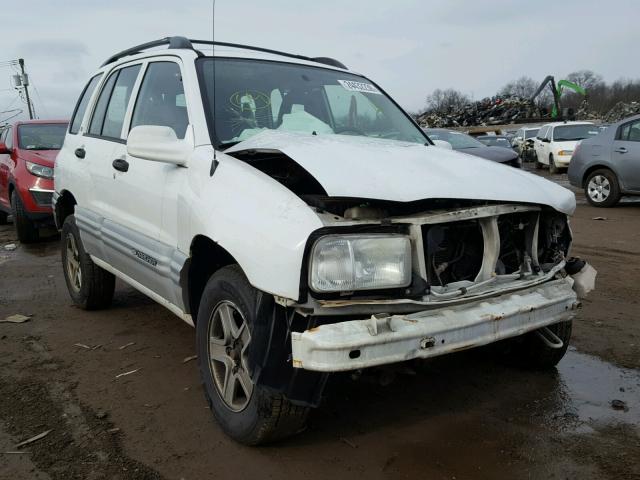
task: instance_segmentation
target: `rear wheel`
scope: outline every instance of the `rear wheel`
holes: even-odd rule
[[[593,206],[598,207],[611,207],[617,204],[621,196],[619,184],[616,176],[612,171],[605,169],[599,169],[590,173],[586,180],[584,190],[587,201]]]
[[[62,244],[61,252],[64,275],[70,296],[76,305],[87,310],[94,310],[106,308],[111,304],[115,287],[115,276],[98,266],[94,263],[84,249],[76,223],[74,215],[69,215],[64,222],[62,230]]]
[[[555,367],[558,363],[565,355],[570,341],[572,329],[572,321],[570,320],[545,327],[552,333],[551,342],[548,333],[542,329],[528,333],[519,337],[509,339],[497,345],[502,358],[507,364],[523,368],[538,370],[546,370]],[[552,346],[554,340],[553,336],[562,341],[562,346],[557,349],[558,345]]]
[[[304,428],[309,408],[291,404],[282,394],[265,388],[254,381],[254,373],[250,359],[254,351],[263,352],[267,338],[257,335],[255,325],[272,320],[261,318],[257,312],[264,311],[259,305],[265,297],[249,284],[242,271],[237,265],[221,268],[209,280],[203,293],[198,312],[196,328],[196,338],[199,367],[206,397],[214,416],[224,431],[235,440],[246,445],[257,445],[281,439],[299,432]]]
[[[11,196],[11,203],[13,220],[18,238],[21,243],[31,243],[36,242],[39,238],[39,233],[38,229],[30,219],[28,218],[20,197],[14,189]]]

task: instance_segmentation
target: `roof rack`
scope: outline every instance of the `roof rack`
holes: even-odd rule
[[[267,53],[328,65],[348,70],[346,66],[337,60],[327,57],[309,57],[260,47],[231,43],[206,40],[192,40],[179,36],[172,36],[149,42],[129,48],[110,57],[102,64],[103,67],[120,59],[127,56],[136,54],[148,49],[165,45],[168,45],[168,49],[186,49],[193,50],[201,56],[203,54],[195,49],[193,44],[200,44],[216,46],[223,46],[262,52]]]

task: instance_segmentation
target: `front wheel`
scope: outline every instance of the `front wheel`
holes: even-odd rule
[[[534,151],[535,168],[538,170],[542,169],[544,166],[539,160],[539,158],[536,151],[535,153]]]
[[[550,155],[549,160],[549,170],[550,174],[554,174],[558,173],[558,168],[555,163],[553,156],[554,155]]]
[[[0,211],[0,225],[6,225],[8,222],[8,214],[5,212],[4,211]]]
[[[498,344],[499,352],[502,358],[505,363],[518,367],[537,370],[547,370],[556,366],[566,353],[570,341],[572,329],[572,321],[570,320],[548,326],[547,328],[553,336],[562,341],[562,346],[557,349],[558,345],[552,346],[553,340],[549,341],[549,335],[543,332],[544,329],[527,333],[521,336],[506,340]]]
[[[257,312],[265,312],[259,305],[266,297],[252,287],[238,266],[234,265],[219,269],[209,280],[203,293],[197,315],[196,338],[199,368],[207,400],[214,416],[226,434],[242,444],[249,445],[263,444],[290,436],[304,429],[309,408],[293,405],[282,394],[265,388],[254,381],[255,373],[251,359],[256,356],[255,352],[264,352],[268,338],[257,334],[257,326],[272,320]]]
[[[70,215],[65,219],[62,229],[62,237],[61,253],[64,275],[69,293],[74,303],[82,309],[95,310],[106,308],[111,304],[115,287],[115,276],[95,264],[84,249],[74,215]]]
[[[606,208],[616,205],[620,199],[621,195],[619,184],[616,176],[612,171],[605,169],[599,169],[589,174],[586,180],[584,190],[587,201],[593,206]]]
[[[31,243],[36,242],[39,238],[39,230],[35,225],[28,217],[18,193],[14,190],[11,196],[11,204],[13,220],[18,238],[21,243]]]

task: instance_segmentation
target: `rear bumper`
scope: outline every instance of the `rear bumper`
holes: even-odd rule
[[[324,325],[302,332],[292,332],[293,367],[309,370],[327,372],[351,370],[420,358],[432,357],[487,344],[526,333],[554,323],[572,319],[579,304],[570,279],[566,278],[552,281],[517,292],[467,304],[424,311],[406,315],[374,316],[370,319],[349,321]]]

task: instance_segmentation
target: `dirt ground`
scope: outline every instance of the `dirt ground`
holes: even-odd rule
[[[194,331],[163,308],[120,282],[112,309],[87,313],[72,306],[63,279],[57,238],[7,251],[2,246],[16,241],[11,225],[0,227],[0,320],[13,313],[33,316],[26,324],[0,323],[0,479],[173,479],[177,480],[290,478],[321,479],[363,478],[494,479],[640,479],[640,202],[627,202],[614,209],[589,208],[578,191],[578,209],[571,223],[575,240],[572,254],[586,258],[598,269],[598,289],[585,302],[574,324],[572,347],[555,372],[537,373],[508,368],[491,360],[484,351],[472,351],[371,372],[357,378],[345,374],[332,377],[323,406],[312,413],[308,430],[295,438],[273,446],[257,448],[242,447],[227,438],[213,420],[202,394],[195,362],[187,359],[194,354]],[[19,449],[17,443],[48,431],[46,436]],[[557,175],[553,180],[566,185],[565,175]]]

